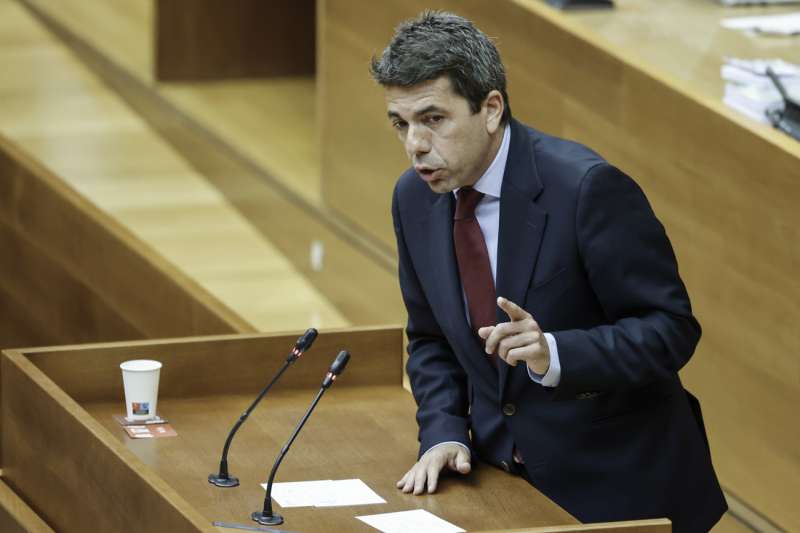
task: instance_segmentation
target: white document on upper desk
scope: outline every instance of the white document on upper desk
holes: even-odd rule
[[[386,503],[386,501],[382,498],[360,479],[349,479],[345,480],[328,480],[274,483],[272,489],[272,498],[282,507],[324,507],[364,505]],[[267,485],[262,483],[262,487],[266,490]]]
[[[727,18],[722,20],[720,25],[730,29],[757,32],[759,33],[784,36],[800,34],[800,12],[785,13],[787,14],[743,17]]]
[[[417,509],[417,510],[362,516],[357,516],[356,518],[385,533],[463,533],[465,530],[436,516],[428,511]]]

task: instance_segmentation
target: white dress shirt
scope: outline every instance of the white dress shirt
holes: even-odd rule
[[[501,145],[493,161],[481,178],[473,185],[474,189],[485,194],[476,207],[475,213],[485,241],[490,262],[493,279],[496,287],[497,275],[497,255],[499,235],[500,201],[503,178],[506,166],[510,144],[510,127],[505,127]],[[537,383],[547,387],[556,387],[560,381],[560,364],[556,342],[554,336],[548,332],[544,334],[550,353],[550,365],[546,374],[542,375],[536,374],[528,369],[531,379]],[[466,295],[463,295],[465,303],[465,309],[469,309],[466,303]],[[523,302],[514,302],[521,306]],[[452,193],[457,194],[458,188]],[[468,310],[467,321],[469,322]]]
[[[510,144],[510,128],[506,125],[500,147],[493,161],[486,171],[472,187],[485,195],[476,206],[475,214],[483,235],[489,257],[493,279],[496,287],[497,274],[496,270],[499,235],[500,201],[503,178],[506,167]],[[529,377],[536,383],[546,387],[556,387],[560,381],[560,363],[556,341],[553,335],[549,333],[544,334],[550,353],[550,366],[544,375],[536,374],[527,368]],[[468,306],[462,289],[462,294],[467,312],[467,320],[469,323]],[[442,442],[431,447],[426,452],[431,450],[448,442]],[[458,188],[452,192],[457,195]],[[523,302],[514,302],[521,306]]]

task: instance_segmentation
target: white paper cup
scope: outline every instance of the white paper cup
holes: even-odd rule
[[[156,417],[159,380],[162,363],[152,360],[140,360],[129,360],[120,364],[122,373],[128,420],[148,420]]]

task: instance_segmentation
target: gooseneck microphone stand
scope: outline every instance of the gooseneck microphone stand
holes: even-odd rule
[[[227,459],[229,449],[235,434],[274,384],[278,381],[285,371],[306,351],[310,348],[318,334],[316,329],[310,328],[298,339],[283,365],[273,378],[259,394],[250,406],[241,415],[229,433],[223,447],[218,473],[209,474],[208,481],[215,486],[225,488],[234,487],[239,485],[239,478],[229,475]]]
[[[334,382],[337,376],[341,374],[349,361],[350,355],[347,351],[341,351],[337,356],[324,379],[320,389],[310,406],[294,430],[290,438],[282,448],[271,470],[267,485],[266,494],[262,510],[253,512],[250,517],[259,524],[271,526],[283,524],[284,520],[282,516],[273,512],[271,496],[274,478],[278,468],[293,442],[308,419],[324,393]]]

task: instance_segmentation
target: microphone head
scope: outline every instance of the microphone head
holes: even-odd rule
[[[350,358],[350,355],[347,351],[343,350],[339,352],[339,353],[330,368],[330,372],[333,376],[337,376],[341,374],[344,370]]]
[[[294,351],[299,353],[298,355],[310,349],[312,345],[318,334],[318,331],[314,328],[310,328],[296,341]]]

